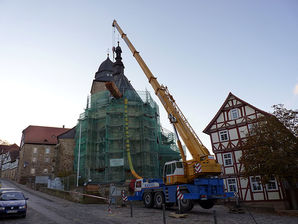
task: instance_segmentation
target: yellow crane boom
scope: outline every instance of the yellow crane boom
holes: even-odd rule
[[[171,122],[172,123],[182,139],[193,158],[193,160],[186,161],[186,157],[178,137],[178,144],[180,152],[182,159],[186,166],[186,177],[187,181],[192,180],[196,175],[195,176],[194,165],[195,163],[200,162],[203,172],[200,173],[200,175],[205,174],[217,174],[221,173],[221,167],[214,159],[209,161],[208,155],[210,155],[208,149],[204,146],[199,138],[189,123],[176,103],[173,97],[169,92],[166,86],[160,85],[156,77],[152,73],[138,52],[115,20],[114,19],[112,26],[116,28],[127,45],[148,79],[156,94],[160,100],[168,114]]]

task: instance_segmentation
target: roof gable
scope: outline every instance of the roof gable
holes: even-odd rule
[[[215,121],[218,119],[221,114],[225,109],[230,108],[236,107],[241,105],[245,105],[250,107],[259,112],[262,114],[271,116],[272,115],[264,111],[259,109],[243,100],[239,98],[230,92],[222,105],[214,117],[206,127],[203,131],[204,133],[209,134],[210,132],[210,130]],[[235,100],[235,105],[231,105],[230,102],[231,100]]]
[[[63,128],[52,127],[36,126],[30,126],[23,130],[24,139],[24,143],[30,144],[39,144],[54,145],[58,143],[57,136],[71,129]]]
[[[70,129],[63,133],[56,137],[59,139],[73,139],[75,138],[76,130],[76,126],[75,126],[71,129]]]
[[[0,154],[2,154],[10,151],[19,150],[19,146],[17,144],[14,144],[10,145],[0,145]]]

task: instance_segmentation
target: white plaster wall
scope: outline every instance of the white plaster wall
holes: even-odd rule
[[[238,150],[234,152],[235,154],[235,155],[237,162],[238,162],[242,155],[242,151],[240,150]]]
[[[248,183],[248,179],[246,179],[240,178],[241,188],[247,188]]]
[[[255,113],[255,110],[252,108],[248,106],[245,106],[246,114],[247,115],[249,115]]]
[[[236,122],[237,124],[242,123],[243,119],[244,118],[240,118],[236,120]]]
[[[268,192],[268,199],[271,200],[279,200],[280,199],[279,194],[278,192]]]
[[[211,133],[212,142],[219,142],[218,135],[217,131],[216,133]]]
[[[258,192],[260,193],[253,192],[254,200],[264,200],[264,196],[263,192]]]
[[[236,121],[232,120],[228,122],[227,123],[227,124],[232,125],[236,124],[235,123],[235,122]]]
[[[236,128],[232,128],[234,129],[230,129],[229,132],[230,140],[233,140],[238,139],[237,132]]]
[[[229,142],[224,142],[221,144],[225,147],[227,147],[228,143]]]
[[[244,115],[245,117],[244,108],[244,107],[242,107],[238,109],[242,110],[241,111],[243,116]]]
[[[234,174],[234,168],[232,167],[227,167],[229,168],[225,168],[225,173],[228,174]]]
[[[251,194],[249,190],[248,190],[245,200],[250,201],[251,199]],[[244,191],[243,198],[245,195],[245,190],[242,191]]]
[[[215,147],[213,148],[218,149],[219,143],[217,143],[212,145]]]
[[[219,164],[223,165],[222,157],[221,154],[217,154],[217,158],[216,158]]]
[[[248,132],[248,130],[246,126],[242,126],[240,127],[239,128],[240,138],[242,138],[246,137],[246,136]]]
[[[233,140],[232,143],[233,144],[236,146],[238,144],[238,140]]]
[[[255,119],[256,119],[256,118],[255,114],[251,114],[253,115],[249,115],[248,118],[252,120]]]
[[[257,116],[258,118],[263,117],[263,114],[259,113],[257,113]]]
[[[223,122],[224,120],[223,112],[222,114],[221,112],[218,118],[217,117],[217,122]]]
[[[237,164],[237,169],[239,173],[240,171],[240,164]]]

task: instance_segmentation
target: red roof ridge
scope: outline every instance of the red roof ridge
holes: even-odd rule
[[[65,129],[69,129],[71,128],[59,127],[48,126],[34,125],[29,125],[28,127],[24,129],[24,130],[30,127],[36,127],[49,128],[54,128]]]

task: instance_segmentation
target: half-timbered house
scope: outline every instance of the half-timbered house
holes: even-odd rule
[[[243,166],[238,162],[243,152],[239,149],[242,142],[251,133],[253,125],[260,116],[269,115],[268,113],[261,110],[237,97],[230,92],[228,96],[215,116],[203,131],[210,136],[212,146],[212,150],[215,155],[217,160],[222,166],[222,176],[224,179],[225,186],[227,191],[237,192],[237,194],[242,201],[251,203],[255,202],[270,205],[271,207],[282,208],[284,207],[284,195],[281,184],[276,179],[272,178],[268,184],[263,185],[260,180],[260,176],[256,176],[248,178],[242,178],[241,173]]]

